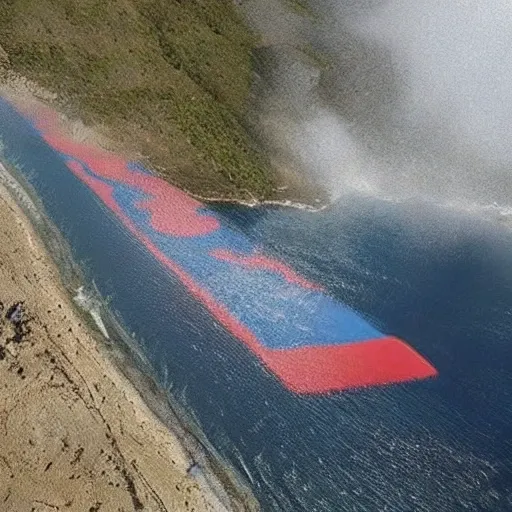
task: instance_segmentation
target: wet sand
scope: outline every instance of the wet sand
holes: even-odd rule
[[[94,512],[143,510],[154,511],[213,511],[224,509],[210,490],[198,483],[193,471],[189,475],[190,457],[173,434],[151,412],[133,386],[104,355],[99,341],[75,309],[59,278],[59,273],[27,219],[4,188],[0,185],[0,299],[2,306],[0,325],[0,510],[5,511],[87,511]]]

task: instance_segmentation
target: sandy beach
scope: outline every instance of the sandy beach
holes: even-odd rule
[[[5,189],[0,185],[0,299],[1,303],[0,338],[0,436],[0,510],[21,512],[84,511],[96,512],[144,510],[153,511],[209,511],[224,510],[215,495],[198,481],[190,467],[190,458],[176,437],[153,415],[133,386],[100,351],[97,335],[86,326],[61,283],[58,272],[28,220]]]

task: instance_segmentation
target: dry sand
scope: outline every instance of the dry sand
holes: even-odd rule
[[[150,411],[132,385],[102,353],[94,333],[84,324],[63,287],[56,267],[49,258],[33,228],[4,188],[0,186],[0,300],[3,304],[0,327],[0,510],[20,512],[66,511],[95,512],[144,510],[151,511],[219,511],[219,502],[212,493],[187,474],[191,460],[176,438]],[[25,324],[19,325],[23,340],[15,342],[15,327],[6,317],[9,307],[23,301]]]

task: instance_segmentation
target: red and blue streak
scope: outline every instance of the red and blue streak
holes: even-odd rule
[[[410,346],[398,338],[382,334],[353,311],[326,294],[320,286],[301,277],[288,266],[259,252],[247,238],[225,226],[216,215],[202,204],[163,180],[119,157],[96,147],[77,142],[63,135],[58,127],[57,116],[45,110],[32,117],[34,125],[45,141],[61,155],[71,172],[90,188],[136,238],[143,243],[156,259],[179,278],[193,296],[203,304],[220,324],[246,345],[287,388],[298,393],[321,393],[428,378],[437,375],[436,369]]]

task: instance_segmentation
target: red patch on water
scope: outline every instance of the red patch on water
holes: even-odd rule
[[[71,171],[93,190],[100,199],[117,213],[121,210],[113,198],[114,187],[101,181],[91,176],[84,170],[83,165],[76,161],[68,161],[66,164]]]
[[[418,380],[436,376],[438,371],[407,344],[395,337],[387,337],[350,344],[304,347],[295,349],[266,351],[262,358],[270,369],[277,374],[287,388],[298,393],[310,394],[331,392],[355,388]]]
[[[45,110],[35,117],[33,121],[47,143],[61,153],[81,161],[93,172],[100,177],[127,185],[149,196],[143,201],[139,202],[139,207],[147,211],[150,215],[150,222],[153,229],[162,234],[181,237],[192,237],[208,234],[220,228],[220,223],[215,217],[199,214],[197,210],[203,206],[200,202],[192,198],[180,190],[161,179],[141,172],[131,171],[128,167],[128,162],[118,156],[98,148],[79,143],[62,136],[58,127],[58,116],[49,110]]]
[[[306,347],[282,350],[265,348],[251,330],[236,318],[205,289],[198,284],[184,269],[161,251],[131,220],[122,210],[113,197],[114,187],[89,174],[81,163],[69,160],[67,164],[70,170],[96,194],[118,217],[132,234],[147,247],[154,257],[179,278],[193,296],[206,306],[212,315],[230,332],[244,343],[283,383],[288,389],[298,393],[324,393],[358,387],[393,383],[421,379],[437,375],[435,368],[409,346],[397,338],[389,337],[350,344]],[[47,110],[33,120],[46,142],[61,153],[81,161],[97,176],[125,184],[148,195],[148,199],[139,202],[137,206],[151,213],[151,226],[161,233],[173,236],[196,236],[210,233],[220,227],[218,220],[213,217],[198,215],[197,210],[203,205],[161,179],[128,170],[126,161],[105,151],[66,139],[59,133],[57,115]],[[317,285],[302,278],[285,265],[275,260],[258,255],[248,256],[238,255],[230,251],[219,249],[211,253],[215,257],[251,268],[267,270],[281,274],[288,281],[306,288],[319,289]]]
[[[259,254],[247,255],[238,254],[226,249],[215,249],[210,252],[210,255],[220,260],[225,261],[239,265],[249,269],[262,270],[269,271],[281,275],[287,282],[309,289],[317,291],[323,291],[322,287],[305,279],[293,271],[290,267],[279,261]]]

